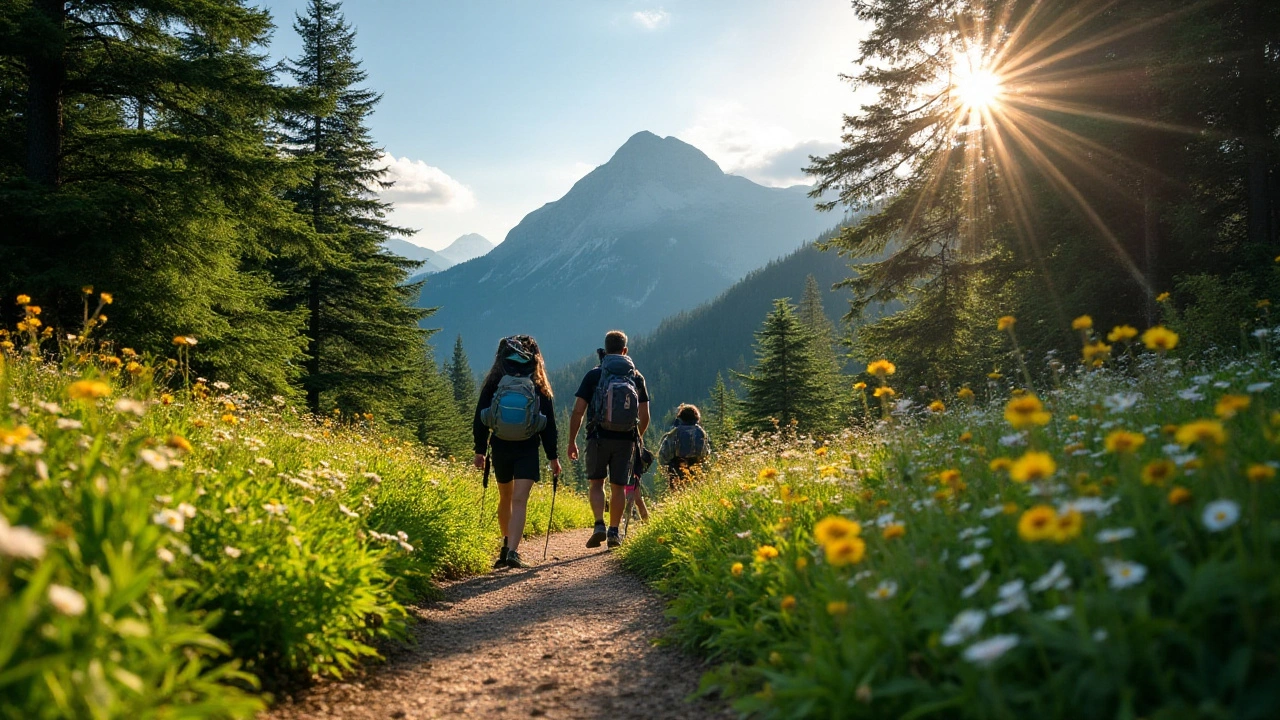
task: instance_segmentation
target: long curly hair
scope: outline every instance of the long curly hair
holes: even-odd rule
[[[524,335],[515,335],[500,340],[496,349],[493,363],[485,378],[481,390],[482,394],[494,390],[505,373],[506,355],[510,352],[507,343],[508,338],[518,342],[533,355],[534,367],[531,375],[536,389],[547,398],[553,398],[552,388],[547,377],[544,360],[537,342],[532,336]]]

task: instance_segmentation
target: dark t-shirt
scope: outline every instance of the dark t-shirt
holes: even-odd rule
[[[600,382],[601,374],[601,367],[596,367],[589,371],[584,377],[574,397],[583,399],[588,406],[587,439],[612,439],[629,440],[634,439],[635,433],[612,431],[596,428],[590,417],[590,408],[595,391]],[[644,377],[637,370],[633,375],[640,403],[648,403],[650,399],[647,393]]]

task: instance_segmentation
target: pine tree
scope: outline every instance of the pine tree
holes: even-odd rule
[[[470,366],[463,344],[462,335],[458,334],[455,341],[451,360],[445,364],[445,375],[451,386],[454,401],[463,416],[469,417],[478,399],[474,375]]]
[[[437,369],[430,344],[424,342],[420,361],[414,368],[414,381],[404,402],[400,424],[408,428],[421,443],[437,449],[442,455],[462,458],[471,456],[471,412],[460,413],[453,401],[453,389],[448,378]]]
[[[800,321],[787,298],[775,300],[773,309],[756,335],[756,364],[750,373],[740,376],[748,393],[743,405],[743,425],[753,430],[771,430],[776,421],[779,427],[787,427],[794,421],[800,431],[825,431],[830,429],[832,410],[824,382],[824,375],[815,351],[813,336]]]
[[[279,293],[261,267],[262,261],[298,235],[292,208],[279,195],[290,182],[291,162],[270,146],[269,123],[291,97],[274,84],[261,49],[271,29],[270,16],[237,0],[197,2],[38,2],[0,3],[0,228],[0,294],[28,293],[41,301],[48,325],[74,330],[81,323],[81,286],[90,285],[116,295],[104,335],[141,352],[169,354],[174,334],[195,335],[201,343],[192,358],[199,372],[258,392],[287,392],[292,363],[300,353],[297,315],[274,305]]]
[[[727,386],[721,373],[717,373],[715,382],[709,398],[704,407],[704,418],[703,423],[715,444],[722,446],[733,437],[737,429],[737,419],[739,400],[735,392]]]
[[[816,424],[823,429],[832,429],[839,423],[849,399],[843,389],[849,384],[842,379],[841,364],[837,350],[838,339],[834,325],[826,315],[822,300],[822,293],[813,274],[806,277],[804,292],[797,314],[801,323],[808,331],[812,339],[815,369],[821,380],[817,414],[824,416]]]
[[[288,293],[286,304],[306,309],[306,355],[301,380],[308,408],[315,414],[330,405],[351,411],[375,411],[395,423],[404,399],[421,379],[420,365],[424,335],[417,325],[429,312],[411,306],[421,286],[403,284],[415,263],[386,253],[381,243],[392,235],[411,233],[385,221],[390,206],[378,198],[375,190],[387,188],[381,150],[372,143],[366,121],[381,96],[360,86],[367,78],[355,56],[355,33],[340,13],[340,2],[312,0],[296,17],[294,27],[303,40],[301,55],[286,65],[306,99],[305,107],[284,117],[284,148],[305,166],[305,179],[287,194],[309,226],[310,244],[276,265],[277,277]]]

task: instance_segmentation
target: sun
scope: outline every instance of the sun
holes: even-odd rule
[[[981,112],[990,108],[999,102],[1003,92],[1003,85],[998,75],[989,69],[965,67],[961,65],[955,69],[956,73],[952,86],[954,96],[961,107],[966,110]]]

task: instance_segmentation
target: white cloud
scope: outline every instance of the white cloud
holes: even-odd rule
[[[741,175],[759,183],[772,186],[786,186],[812,183],[813,179],[803,173],[802,168],[809,164],[807,156],[827,154],[838,147],[835,143],[812,139],[801,139],[784,127],[761,120],[735,101],[708,105],[697,115],[693,124],[677,136],[700,149],[719,164],[725,172]]]
[[[423,161],[384,155],[381,160],[386,163],[388,171],[385,179],[395,183],[390,189],[380,192],[382,199],[403,206],[414,206],[426,209],[444,209],[461,212],[473,209],[477,203],[472,190],[439,168],[429,165]]]
[[[643,29],[651,31],[667,26],[670,21],[670,13],[660,7],[656,10],[639,10],[632,13],[631,18],[632,23]]]

